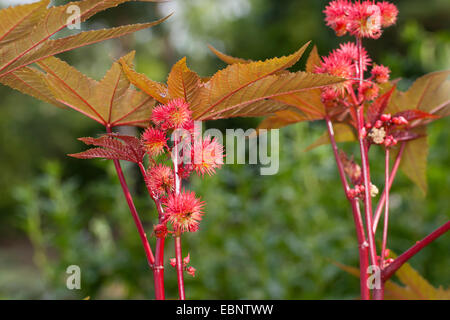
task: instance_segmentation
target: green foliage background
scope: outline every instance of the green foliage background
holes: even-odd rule
[[[78,299],[88,296],[94,299],[109,298],[153,298],[151,275],[111,163],[99,160],[81,161],[64,156],[84,149],[76,137],[101,134],[102,127],[72,111],[57,109],[0,86],[0,298],[53,298]],[[280,136],[280,172],[273,176],[259,176],[259,167],[252,165],[227,165],[215,176],[203,180],[193,179],[190,186],[207,202],[207,212],[199,232],[185,236],[184,252],[190,252],[192,264],[198,269],[198,277],[187,279],[188,298],[203,299],[353,299],[358,297],[358,281],[332,265],[332,260],[357,267],[356,238],[348,205],[343,195],[330,148],[325,146],[308,153],[301,151],[322,133],[324,126],[320,123],[303,123],[283,129]],[[327,1],[309,0],[193,0],[178,1],[159,5],[131,3],[95,16],[84,28],[95,28],[149,20],[174,10],[176,14],[161,26],[121,39],[77,50],[61,57],[92,77],[100,79],[113,60],[132,49],[137,49],[137,68],[154,79],[164,81],[171,65],[186,54],[190,68],[208,76],[223,65],[206,49],[208,43],[234,56],[259,59],[291,53],[311,39],[323,54],[336,47],[339,41],[323,23],[322,11]],[[402,77],[405,88],[414,79],[427,72],[450,68],[450,3],[446,0],[394,1],[401,11],[397,27],[388,29],[380,40],[366,43],[375,61],[391,66],[393,78]],[[450,155],[449,118],[431,125],[429,141],[431,148],[428,173],[429,193],[426,197],[400,173],[393,190],[389,246],[396,252],[400,252],[449,219]],[[447,235],[432,245],[412,260],[412,264],[434,285],[450,286],[450,256]],[[149,234],[156,212],[145,194],[144,186],[134,167],[125,165],[137,204]],[[65,285],[66,267],[74,263],[82,268],[82,290],[68,291]],[[257,125],[258,119],[235,119],[208,123],[209,128],[251,128]],[[175,271],[167,264],[167,297],[176,298]],[[374,154],[374,181],[382,187],[382,159]],[[174,256],[170,240],[167,247],[168,257]],[[3,6],[10,1],[0,1]]]

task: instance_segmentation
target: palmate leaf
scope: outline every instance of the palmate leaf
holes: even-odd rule
[[[184,58],[174,65],[169,75],[167,86],[148,79],[145,75],[135,72],[131,64],[121,61],[123,69],[133,84],[163,104],[172,98],[183,98],[190,104],[193,112],[193,118],[197,120],[207,120],[223,118],[248,116],[247,117],[268,115],[278,111],[289,109],[290,107],[285,100],[287,95],[301,95],[306,91],[342,81],[343,79],[326,75],[319,75],[302,72],[292,73],[285,71],[300,59],[308,44],[306,44],[296,52],[288,56],[260,61],[255,61],[233,64],[218,72],[210,78],[201,78],[187,67],[186,62]],[[303,112],[304,110],[294,106]],[[316,116],[320,113],[316,111]]]
[[[301,57],[309,44],[307,43],[295,53],[285,57],[269,59],[265,61],[253,61],[245,64],[239,63],[230,65],[214,74],[210,80],[203,84],[192,103],[195,107],[193,114],[194,118],[202,120],[212,119],[212,113],[227,107],[232,107],[232,102],[230,102],[232,98],[257,82],[288,68],[295,64]]]
[[[4,45],[19,39],[27,35],[33,27],[40,20],[47,10],[50,0],[46,0],[28,4],[15,6],[0,10],[0,46],[4,46]]]
[[[123,160],[138,163],[142,162],[145,154],[145,152],[140,142],[136,137],[116,134],[107,134],[109,135],[104,135],[98,138],[87,137],[77,139],[88,145],[96,146],[98,148],[92,148],[80,153],[73,154],[69,154],[69,156],[81,159],[103,158],[113,160]]]
[[[157,101],[163,104],[167,103],[169,99],[168,89],[166,85],[149,79],[146,75],[139,73],[134,70],[131,62],[128,62],[120,58],[120,62],[125,73],[132,84],[147,94],[152,97]]]
[[[298,117],[297,114],[291,113],[292,118],[289,118],[289,113],[276,113],[263,120],[259,127],[269,129],[279,128],[303,121],[311,121],[323,119],[326,115],[325,107],[321,100],[321,89],[313,89],[304,92],[300,92],[274,98],[277,101],[296,108],[298,113],[302,114],[302,117]],[[316,46],[314,46],[308,58],[306,65],[306,71],[310,73],[314,71],[315,66],[321,62]],[[269,126],[273,124],[273,128]]]
[[[82,32],[76,35],[54,40],[50,40],[46,41],[45,45],[31,52],[8,67],[5,71],[6,75],[11,70],[16,70],[21,67],[41,60],[54,55],[71,50],[85,46],[103,41],[120,37],[132,33],[157,25],[169,18],[166,17],[154,22],[128,25],[114,28],[95,30]]]
[[[59,103],[80,112],[107,127],[112,127],[125,125],[146,126],[149,120],[154,103],[153,99],[147,95],[130,88],[130,83],[118,62],[114,62],[111,68],[103,79],[98,82],[86,76],[66,63],[53,56],[37,63],[46,73],[44,77],[48,90],[50,90],[54,99]],[[132,61],[134,55],[133,51],[121,59]]]
[[[387,112],[394,114],[409,109],[413,110],[415,109],[427,112],[434,115],[445,116],[450,115],[450,82],[449,78],[450,74],[450,70],[430,73],[421,77],[414,82],[409,89],[405,92],[398,90],[395,91],[388,105]]]
[[[183,58],[174,65],[171,70],[169,74],[167,82],[168,88],[168,92],[171,99],[176,98],[181,98],[188,102],[192,103],[197,93],[199,87],[201,83],[200,77],[194,72],[189,69],[186,64],[186,58]]]
[[[247,116],[249,117],[270,115],[277,111],[288,109],[290,107],[286,103],[275,100],[281,99],[285,96],[294,94],[336,83],[342,79],[326,75],[319,75],[302,72],[295,73],[288,73],[280,75],[274,75],[268,76],[229,95],[225,99],[221,98],[210,106],[206,112],[194,110],[194,115],[197,115],[196,119],[205,120]]]
[[[0,78],[0,83],[8,86],[21,92],[43,101],[54,105],[61,108],[65,108],[65,105],[54,98],[52,93],[50,89],[49,89],[45,80],[45,75],[41,71],[34,68],[25,67],[16,71],[5,76]]]
[[[51,40],[50,38],[73,22],[69,19],[71,14],[67,13],[67,8],[72,5],[77,5],[80,9],[80,21],[84,21],[99,12],[132,0],[87,0],[69,3],[62,6],[47,8],[49,1],[43,0],[34,4],[9,8],[0,10],[0,77],[3,77],[23,67],[52,55],[90,44],[124,35],[160,23],[164,19],[151,23],[126,26],[107,30],[90,31],[66,38]]]
[[[400,165],[400,168],[406,176],[418,186],[425,195],[427,192],[427,176],[426,178],[427,161],[429,150],[426,131],[426,127],[422,127],[412,131],[418,135],[418,139],[407,141],[405,147]],[[397,156],[398,148],[392,153],[391,159],[393,159]]]
[[[419,135],[419,139],[413,140],[407,142],[401,164],[402,171],[426,194],[427,190],[427,184],[426,173],[428,152],[429,148],[426,137],[426,128],[421,126],[441,117],[450,115],[450,71],[446,70],[428,74],[416,80],[406,92],[395,90],[389,102],[386,112],[404,116],[410,120],[415,127],[419,127],[414,132]],[[395,157],[396,153],[391,155]]]

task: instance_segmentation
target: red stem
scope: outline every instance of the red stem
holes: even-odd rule
[[[393,167],[390,176],[389,182],[389,186],[388,189],[386,184],[385,188],[380,199],[374,215],[373,228],[374,235],[376,232],[377,228],[386,199],[386,193],[389,192],[390,188],[391,188],[396,176],[402,157],[406,144],[406,142],[403,142],[400,147],[399,153],[398,153]]]
[[[113,160],[118,177],[127,203],[132,216],[135,223],[145,251],[148,263],[151,268],[154,268],[155,260],[153,253],[149,244],[148,240],[137,211],[127,184],[120,164],[119,160],[115,159]],[[110,134],[112,132],[110,127],[107,125],[106,130]]]
[[[156,253],[156,258],[154,274],[155,300],[165,300],[164,277],[164,252],[165,238],[157,238],[155,255]]]
[[[389,217],[389,187],[388,187],[390,179],[389,172],[390,163],[389,154],[389,150],[387,147],[385,150],[385,175],[386,197],[385,202],[384,221],[383,232],[382,245],[380,261],[380,267],[382,271],[385,264],[385,260],[387,240],[388,223]],[[385,286],[383,281],[381,281],[380,286],[381,287],[374,291],[374,300],[384,300],[384,292]]]
[[[350,201],[356,230],[359,251],[360,269],[360,282],[361,300],[370,300],[370,293],[367,284],[368,274],[367,276],[368,260],[368,247],[364,232],[364,227],[359,206],[358,200],[349,198],[348,194],[349,188],[344,169],[343,164],[339,156],[338,148],[336,142],[332,123],[328,116],[326,117],[326,121],[328,132],[334,155],[343,187],[348,200]]]
[[[365,211],[366,225],[368,237],[369,245],[369,250],[371,261],[373,265],[377,266],[377,260],[376,247],[374,239],[374,235],[372,227],[372,207],[370,173],[368,155],[368,150],[361,133],[364,126],[364,109],[363,105],[359,105],[357,109],[357,115],[358,137],[360,148],[362,168],[363,178],[365,190],[365,195],[364,199],[365,205]],[[363,82],[364,72],[363,74],[362,51],[362,42],[360,38],[357,40],[359,60],[359,81],[361,86]]]
[[[156,258],[155,257],[154,277],[155,299],[158,300],[165,300],[164,277],[164,252],[165,238],[158,237],[156,243],[156,248],[155,252]],[[158,213],[158,220],[161,224],[164,218],[164,214],[163,209],[161,205],[161,201],[154,196],[151,190],[146,183],[147,189],[149,194],[151,198],[155,203]],[[147,174],[144,166],[142,162],[138,163],[142,175],[145,181],[147,180]]]
[[[180,300],[184,300],[186,299],[185,295],[184,280],[184,271],[182,253],[181,239],[181,235],[177,235],[175,238],[175,246],[176,262],[177,276],[179,292],[179,298]]]
[[[380,266],[383,270],[384,265],[385,253],[387,242],[388,221],[389,219],[389,188],[386,188],[385,205],[384,219],[383,234],[382,246],[381,253]],[[389,171],[390,162],[389,161],[389,148],[386,148],[385,153],[385,185],[388,186],[390,180]]]
[[[396,271],[405,263],[432,242],[450,230],[450,220],[443,225],[418,242],[398,257],[382,271],[382,277],[383,281],[386,281],[393,276]]]
[[[181,233],[177,233],[175,237],[175,254],[176,262],[177,278],[179,293],[179,300],[185,300],[184,274],[184,270],[182,254],[181,237]],[[181,189],[181,180],[179,175],[178,160],[178,144],[175,140],[173,150],[173,158],[172,158],[174,166],[175,188],[175,193],[180,195]]]
[[[357,200],[352,200],[351,202],[356,231],[357,235],[358,243],[359,254],[360,266],[360,282],[361,300],[370,300],[370,292],[368,286],[368,275],[367,271],[369,266],[369,259],[368,244],[366,240],[365,241],[364,226],[362,221],[361,214],[359,204]]]

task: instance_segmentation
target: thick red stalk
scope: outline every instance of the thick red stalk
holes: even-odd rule
[[[365,195],[364,199],[365,207],[366,228],[368,237],[370,259],[373,266],[378,266],[376,247],[374,236],[372,220],[372,209],[371,188],[370,169],[368,155],[368,147],[362,134],[365,123],[364,118],[364,104],[362,103],[357,107],[357,116],[358,138],[360,148],[362,168],[363,180],[365,189],[364,191]],[[358,69],[359,86],[361,87],[364,80],[362,44],[362,39],[357,37],[358,57],[359,66]],[[379,299],[382,294],[378,288],[373,289],[373,299]]]
[[[152,269],[155,263],[155,259],[142,224],[135,206],[130,192],[123,173],[119,160],[115,159],[113,160],[115,167],[116,171],[128,206],[131,213],[143,245],[149,265]],[[111,127],[107,126],[106,131],[111,134]]]
[[[364,227],[360,211],[358,200],[352,199],[348,196],[349,186],[346,178],[343,164],[339,155],[337,144],[336,142],[332,123],[328,116],[325,118],[329,136],[342,184],[347,198],[351,204],[357,237],[358,242],[360,266],[360,278],[361,300],[370,300],[370,293],[367,284],[368,274],[367,276],[368,260],[368,246],[364,232]]]
[[[181,237],[181,232],[175,236],[175,246],[177,278],[179,292],[179,296],[180,300],[185,300],[184,274],[184,270],[182,254]],[[175,193],[180,195],[181,189],[181,180],[179,175],[178,160],[179,162],[178,155],[178,144],[175,140],[173,151],[173,158],[172,158],[174,166],[175,188]]]
[[[164,252],[165,238],[159,238],[158,236],[156,243],[155,257],[154,276],[155,300],[165,300],[164,277]],[[164,218],[164,214],[163,209],[161,205],[161,201],[155,197],[146,182],[148,192],[151,198],[155,203],[158,213],[158,222],[161,224]],[[147,180],[147,174],[144,165],[140,161],[139,166],[141,173],[145,180]]]
[[[155,260],[145,232],[143,226],[136,209],[131,195],[128,187],[119,161],[115,159],[114,162],[115,168],[124,194],[131,213],[141,239],[147,258],[149,264],[152,269],[155,263]]]
[[[368,238],[370,258],[373,265],[377,266],[377,259],[376,248],[372,226],[372,210],[371,187],[370,173],[368,155],[368,149],[362,135],[362,130],[364,126],[364,109],[363,105],[357,106],[357,117],[358,135],[361,157],[362,169],[365,192],[364,203],[365,201],[365,210],[366,226]],[[359,61],[359,85],[361,86],[363,82],[364,72],[363,72],[362,49],[362,42],[360,38],[357,41]]]
[[[389,187],[386,185],[378,204],[374,215],[373,226],[373,231],[375,235],[377,228],[379,220],[381,216],[386,199],[386,193],[390,191],[390,187],[391,188],[397,173],[401,160],[406,144],[407,143],[403,142],[400,147],[400,149],[397,155],[394,165],[390,174],[389,185]]]
[[[154,273],[155,300],[165,300],[164,277],[164,250],[165,238],[157,238],[155,256],[156,254],[155,268]]]
[[[387,238],[389,215],[389,185],[390,177],[389,173],[390,167],[389,148],[385,148],[385,184],[386,188],[385,203],[384,220],[383,233],[381,253],[380,260],[380,266],[381,270],[383,270],[385,263],[386,250],[387,242]],[[385,287],[383,281],[380,282],[380,288],[374,291],[374,300],[384,300],[384,291]]]
[[[391,277],[392,277],[397,270],[405,263],[432,242],[450,230],[450,221],[445,223],[445,224],[438,228],[423,239],[419,241],[414,245],[398,257],[382,271],[382,277],[383,281],[387,281]]]
[[[370,292],[368,286],[368,275],[367,271],[369,266],[369,259],[368,244],[365,239],[364,228],[359,205],[358,200],[352,200],[351,202],[356,231],[357,235],[358,243],[359,254],[360,268],[360,282],[361,300],[370,300]]]
[[[179,292],[179,298],[180,300],[184,300],[186,299],[185,295],[184,280],[184,270],[182,254],[181,237],[181,235],[177,235],[175,238],[175,246],[176,262],[177,276]]]

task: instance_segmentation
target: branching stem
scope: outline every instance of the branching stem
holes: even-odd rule
[[[350,189],[346,178],[343,164],[341,159],[339,156],[339,152],[335,138],[332,122],[327,116],[326,121],[328,132],[334,155],[343,187],[347,198],[352,206],[352,210],[356,231],[358,243],[360,266],[360,278],[361,300],[370,300],[370,295],[367,283],[368,275],[367,277],[368,259],[368,247],[365,235],[363,222],[361,216],[359,204],[357,199],[350,199],[348,192]]]
[[[392,277],[397,270],[405,263],[432,242],[450,230],[450,220],[443,225],[428,235],[423,239],[419,241],[398,257],[382,271],[382,277],[383,281],[387,281],[391,277]]]
[[[389,183],[389,185],[386,184],[383,192],[381,196],[374,215],[373,226],[373,231],[375,235],[377,228],[379,220],[381,216],[386,199],[386,193],[389,192],[398,171],[406,144],[406,142],[403,142],[400,147],[400,149],[397,155],[394,165],[390,174]]]

